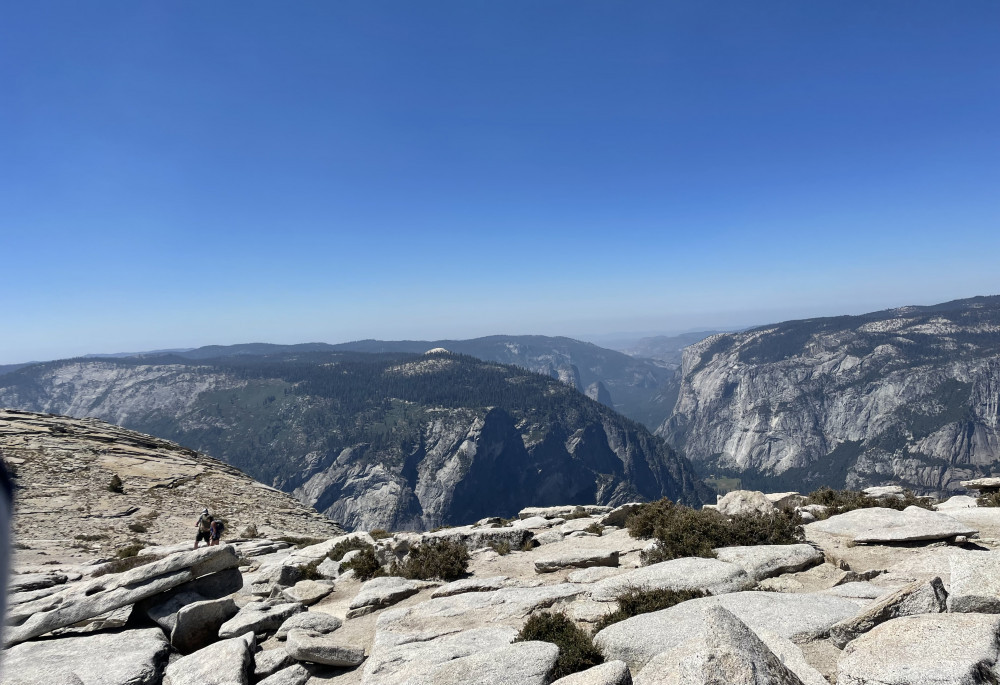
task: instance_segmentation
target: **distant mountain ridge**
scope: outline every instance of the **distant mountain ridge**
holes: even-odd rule
[[[0,377],[0,406],[101,418],[193,447],[232,464],[261,481],[275,485],[348,527],[409,529],[470,522],[487,515],[512,515],[525,506],[556,504],[568,500],[609,504],[665,496],[696,504],[709,495],[689,464],[643,427],[553,379],[515,367],[456,354],[375,354],[346,351],[227,357],[199,361],[180,357],[65,360],[27,367]]]
[[[708,338],[684,350],[679,398],[673,415],[656,431],[706,473],[741,477],[746,484],[803,489],[822,484],[855,487],[894,481],[928,493],[956,490],[961,479],[1000,472],[1000,296],[992,295],[921,307],[904,307],[870,314],[791,321]]]
[[[480,359],[514,365],[553,377],[602,402],[653,430],[669,416],[676,398],[677,378],[673,370],[665,365],[649,359],[638,359],[620,352],[570,338],[529,335],[497,335],[467,340],[417,340],[385,341],[370,339],[337,344],[317,343],[290,344],[250,343],[224,346],[214,345],[191,349],[130,354],[88,355],[84,358],[159,358],[170,356],[188,360],[205,360],[252,356],[269,357],[329,352],[402,353],[421,354],[433,348],[441,348]]]

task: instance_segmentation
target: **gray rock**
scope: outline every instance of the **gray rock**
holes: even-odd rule
[[[512,526],[516,528],[537,529],[543,529],[553,526],[553,520],[538,516],[534,516],[514,521]]]
[[[946,500],[935,505],[935,510],[946,512],[950,510],[978,508],[977,498],[963,495],[955,495]]]
[[[363,615],[372,611],[392,605],[417,593],[423,588],[431,585],[431,583],[392,576],[377,577],[366,581],[350,604],[349,618]]]
[[[558,528],[565,535],[570,535],[574,533],[581,532],[593,526],[599,525],[597,519],[598,518],[586,517],[567,521]]]
[[[825,635],[835,623],[857,614],[858,604],[853,600],[817,593],[788,594],[768,592],[741,592],[690,600],[664,610],[643,614],[612,625],[597,633],[594,641],[608,659],[619,659],[625,661],[635,673],[656,655],[679,646],[691,638],[702,633],[704,609],[717,605],[726,608],[758,634],[769,631],[781,637],[795,641],[814,639]]]
[[[530,529],[509,527],[497,528],[475,528],[471,526],[464,526],[444,529],[436,532],[427,533],[422,536],[423,543],[439,540],[447,540],[464,544],[470,551],[484,547],[489,547],[497,545],[507,545],[512,550],[519,550],[533,538],[533,533]]]
[[[600,505],[560,505],[562,506],[542,507],[528,507],[521,510],[518,515],[521,520],[537,516],[550,519],[559,517],[564,518],[580,514],[591,515],[606,514],[612,512],[612,507]]]
[[[778,509],[786,509],[796,507],[806,500],[799,492],[785,492],[783,493],[766,493],[765,496],[772,505]]]
[[[548,573],[568,568],[611,567],[617,567],[619,563],[619,554],[618,550],[589,549],[584,546],[570,550],[566,550],[554,555],[543,556],[534,562],[534,568],[537,573]]]
[[[635,680],[636,685],[706,685],[720,683],[731,685],[805,685],[749,627],[730,612],[718,605],[705,609],[703,633],[700,639],[691,641],[654,657],[638,674]]]
[[[837,685],[938,685],[946,683],[967,685],[997,683],[997,636],[1000,631],[1000,616],[984,614],[957,614],[944,613],[902,617],[882,624],[848,644],[838,660]]]
[[[950,558],[951,579],[951,593],[947,599],[948,611],[956,613],[1000,613],[1000,551],[984,551]]]
[[[426,675],[408,679],[408,685],[453,685],[457,683],[475,683],[479,685],[545,685],[550,682],[550,677],[559,656],[559,648],[550,642],[517,642],[491,651],[459,658],[439,665]]]
[[[221,626],[219,632],[219,637],[224,639],[236,637],[248,633],[252,634],[276,631],[291,616],[304,610],[303,605],[296,603],[289,603],[271,604],[264,602],[250,602],[241,609],[238,614]]]
[[[154,627],[127,631],[22,643],[8,649],[4,653],[0,681],[5,685],[122,685],[159,685],[171,649],[161,630]]]
[[[551,685],[633,685],[631,675],[626,664],[621,661],[610,661],[580,672],[569,675],[554,681]]]
[[[893,589],[875,585],[869,581],[851,581],[831,588],[823,591],[824,593],[847,598],[864,599],[872,600],[881,598],[892,593]]]
[[[8,585],[8,592],[13,593],[35,591],[65,584],[68,578],[66,574],[57,572],[52,572],[48,573],[11,574]]]
[[[220,599],[198,601],[183,606],[176,614],[175,624],[170,633],[170,642],[179,651],[186,654],[202,648],[218,639],[220,628],[239,611],[233,599],[229,597]]]
[[[519,632],[513,627],[483,627],[457,631],[450,627],[435,629],[424,624],[411,633],[400,633],[387,630],[377,630],[371,655],[366,662],[362,682],[368,685],[396,685],[426,676],[440,664],[476,654],[491,651],[511,643]]]
[[[743,569],[736,565],[714,559],[696,558],[681,558],[655,564],[618,575],[595,583],[591,590],[592,597],[599,601],[611,601],[630,587],[650,589],[694,590],[705,590],[715,595],[747,589],[753,586],[754,582]]]
[[[1000,490],[1000,477],[982,477],[984,478],[972,479],[974,480],[961,481],[961,486],[969,490],[994,491]]]
[[[308,670],[299,664],[293,664],[273,674],[258,682],[257,685],[305,685],[311,676]]]
[[[238,560],[231,545],[221,545],[176,554],[122,573],[105,575],[88,581],[77,583],[56,594],[12,607],[8,614],[8,627],[5,636],[8,645],[19,643],[59,628],[68,626],[154,596],[202,576],[238,566]]]
[[[293,664],[294,660],[292,658],[283,647],[261,651],[254,655],[254,669],[253,674],[255,679],[260,679],[265,678]]]
[[[296,660],[338,667],[354,667],[359,665],[364,661],[365,655],[363,648],[342,644],[332,635],[326,635],[303,629],[292,629],[287,633],[286,652]]]
[[[340,569],[342,561],[340,562],[327,558],[322,561],[316,568],[316,572],[324,578],[329,579],[337,579],[340,575]]]
[[[333,615],[316,611],[307,611],[292,615],[282,623],[275,635],[278,640],[285,639],[289,631],[293,629],[305,629],[320,634],[327,634],[339,629],[342,625],[342,620]]]
[[[761,491],[735,490],[725,494],[716,504],[718,512],[726,516],[747,515],[773,515],[778,511],[775,507]]]
[[[872,630],[875,626],[900,617],[921,614],[939,613],[945,611],[947,593],[940,578],[935,578],[929,582],[914,582],[884,597],[855,616],[840,622],[831,627],[830,632],[831,643],[841,649],[859,636]]]
[[[905,490],[902,486],[894,485],[886,486],[874,486],[865,488],[862,492],[869,497],[876,499],[887,498],[903,498]]]
[[[978,531],[944,514],[929,511],[919,507],[911,506],[902,511],[878,507],[859,509],[831,517],[825,520],[809,524],[809,530],[832,534],[852,537],[855,542],[864,543],[901,542],[950,539],[960,535],[968,536],[976,534]]]
[[[715,549],[716,558],[722,561],[735,564],[744,569],[753,580],[758,581],[786,573],[798,572],[822,563],[824,559],[824,554],[807,544],[794,544],[790,545],[767,545],[728,547]]]
[[[167,666],[162,685],[249,685],[253,665],[254,635],[249,634],[218,642],[172,662]]]
[[[559,530],[550,529],[543,532],[536,533],[534,537],[534,541],[538,546],[556,543],[563,541],[565,535]]]
[[[609,526],[624,527],[626,523],[626,519],[642,506],[642,503],[636,502],[629,502],[621,505],[599,518],[600,525]]]
[[[434,590],[431,595],[432,598],[448,597],[469,592],[485,592],[498,590],[504,587],[508,580],[508,576],[493,576],[495,577],[480,578],[474,577],[457,580],[442,586]]]
[[[288,601],[301,603],[306,606],[314,604],[334,591],[333,585],[312,580],[301,580],[292,587],[282,591],[282,597]]]
[[[579,570],[569,573],[567,577],[567,582],[576,583],[589,584],[622,574],[624,571],[618,568],[598,566]]]

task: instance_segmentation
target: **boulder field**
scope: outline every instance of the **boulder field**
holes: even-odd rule
[[[714,558],[689,557],[642,565],[649,540],[633,539],[623,525],[638,504],[614,508],[545,507],[525,510],[517,521],[491,519],[429,533],[349,533],[298,547],[278,539],[232,539],[226,544],[194,551],[177,545],[143,549],[144,563],[122,570],[107,563],[20,566],[11,583],[0,685],[296,685],[328,683],[339,685],[628,685],[701,684],[898,685],[997,683],[1000,676],[1000,508],[979,508],[967,498],[937,510],[870,508],[824,518],[822,510],[810,507],[801,544],[717,547]],[[442,541],[464,545],[470,557],[466,576],[450,582],[383,576],[360,582],[352,565],[370,551],[385,569],[405,562],[415,547]],[[544,612],[561,613],[592,636],[605,661],[588,669],[556,677],[563,655],[551,641],[515,640],[529,618]],[[604,625],[624,592],[691,591],[690,600]],[[802,503],[794,494],[741,493],[719,508],[736,514]]]

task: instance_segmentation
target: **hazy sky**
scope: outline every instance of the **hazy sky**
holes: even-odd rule
[[[0,363],[102,352],[258,341],[295,342],[382,338],[468,337],[493,333],[591,334],[743,325],[797,317],[862,311],[1000,292],[1000,2],[891,0],[624,2],[482,0],[262,2],[33,2],[10,3],[0,16]]]

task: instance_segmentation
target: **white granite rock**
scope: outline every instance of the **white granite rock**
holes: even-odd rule
[[[592,597],[599,601],[610,601],[631,587],[649,589],[696,590],[704,590],[714,594],[720,594],[748,589],[755,583],[741,567],[715,559],[697,558],[681,558],[654,564],[621,574],[595,583],[591,590]]]

